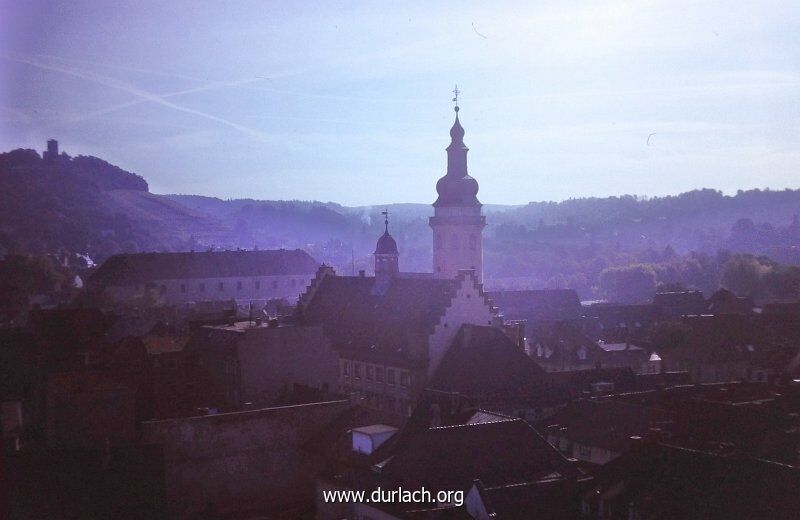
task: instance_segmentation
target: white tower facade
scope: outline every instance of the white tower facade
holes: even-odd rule
[[[446,175],[439,179],[436,186],[438,197],[434,205],[434,216],[428,220],[433,232],[433,266],[434,276],[438,278],[455,278],[460,270],[469,269],[474,270],[479,283],[483,282],[482,232],[487,223],[482,212],[482,205],[477,198],[479,187],[477,181],[468,174],[467,165],[467,148],[463,141],[464,130],[459,121],[458,116],[459,106],[455,105],[456,119],[450,131],[451,142],[447,149],[448,162]]]

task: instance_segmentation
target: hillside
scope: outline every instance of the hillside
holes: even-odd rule
[[[37,252],[69,251],[89,254],[98,262],[117,252],[165,251],[218,248],[304,248],[316,258],[346,272],[371,268],[374,243],[383,230],[382,210],[390,210],[391,230],[401,249],[401,270],[428,271],[431,265],[431,236],[427,221],[433,210],[429,204],[395,204],[355,207],[312,201],[262,201],[250,199],[227,200],[193,195],[160,195],[149,193],[146,180],[95,157],[70,157],[65,154],[47,162],[34,150],[16,150],[0,155],[0,251]],[[589,297],[593,294],[601,271],[609,266],[672,261],[670,255],[707,255],[698,261],[707,266],[719,250],[767,255],[787,264],[800,264],[800,226],[793,215],[800,213],[800,190],[769,191],[751,190],[728,197],[714,190],[699,190],[668,197],[642,198],[633,196],[571,199],[563,202],[533,202],[523,206],[485,205],[488,224],[485,234],[485,278],[491,287],[573,286]],[[718,282],[718,272],[691,284],[709,290]],[[661,275],[659,281],[668,282],[677,276]]]

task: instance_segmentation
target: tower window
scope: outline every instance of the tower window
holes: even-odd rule
[[[469,240],[469,246],[471,250],[476,250],[477,246],[477,238],[475,234],[471,234]]]
[[[451,236],[450,247],[452,251],[457,251],[459,248],[459,240],[458,235],[453,235]]]
[[[256,290],[260,289],[260,285],[261,285],[259,280],[255,281],[255,288]]]
[[[218,285],[218,291],[223,291],[224,289],[224,284],[223,282],[219,282]]]
[[[237,281],[237,290],[242,290],[242,283],[241,281]]]
[[[205,290],[205,283],[200,283],[199,286],[199,290],[200,292],[204,292]]]

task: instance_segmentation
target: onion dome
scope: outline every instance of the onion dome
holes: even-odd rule
[[[447,148],[448,162],[446,175],[439,179],[436,186],[438,197],[433,207],[448,206],[480,206],[477,196],[479,188],[478,182],[467,173],[467,155],[468,149],[464,143],[463,139],[465,132],[459,121],[458,115],[459,107],[455,105],[456,119],[450,131],[451,143]]]
[[[385,220],[385,233],[378,239],[374,255],[398,255],[399,253],[395,239],[388,233],[388,215]],[[389,211],[388,211],[383,213],[385,214]]]

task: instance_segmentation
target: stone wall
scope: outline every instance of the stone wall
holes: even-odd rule
[[[166,495],[173,516],[185,518],[210,506],[220,513],[239,511],[274,510],[284,505],[314,501],[316,476],[322,464],[321,458],[305,448],[309,440],[352,405],[345,400],[197,417],[147,422],[143,424],[143,443],[162,445],[164,455]]]

